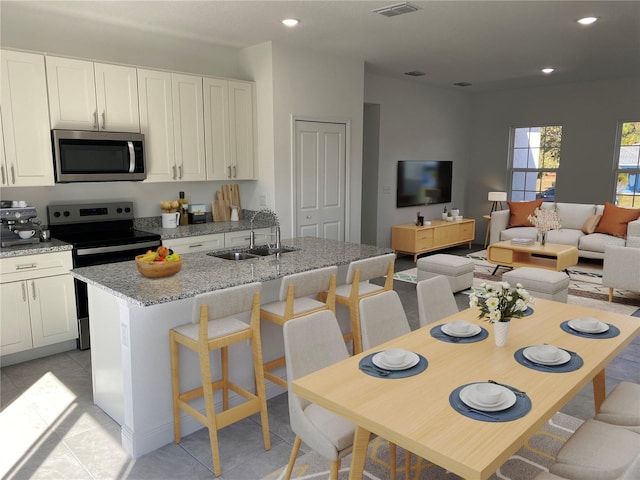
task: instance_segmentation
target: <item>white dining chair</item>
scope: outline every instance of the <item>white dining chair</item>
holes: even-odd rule
[[[607,423],[624,427],[632,431],[640,434],[640,384],[636,384],[631,382],[621,382],[615,386],[613,390],[608,394],[594,419]]]
[[[329,310],[325,310],[293,319],[284,324],[283,330],[287,377],[289,382],[350,357],[335,315]],[[298,396],[289,388],[288,393],[291,428],[296,436],[284,478],[289,480],[302,441],[317,453],[331,462],[331,480],[337,480],[341,458],[351,453],[355,429],[355,425],[343,418]]]
[[[443,275],[419,281],[416,286],[419,320],[420,327],[424,326],[453,314],[458,313],[458,307],[448,281]]]

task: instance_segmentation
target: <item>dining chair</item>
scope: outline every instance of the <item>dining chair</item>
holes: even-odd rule
[[[640,434],[640,384],[623,381],[615,386],[613,390],[608,394],[594,419],[607,423],[624,427],[632,431]]]
[[[421,327],[442,319],[459,311],[448,281],[445,276],[436,276],[418,282],[416,286],[418,308],[419,322]]]
[[[570,480],[636,479],[640,478],[640,434],[628,430],[622,427],[612,425],[592,419],[588,419],[576,430],[558,452],[555,463],[549,468],[549,472]]]
[[[408,333],[411,331],[402,303],[396,290],[389,290],[376,295],[364,298],[360,301],[359,310],[359,315],[361,331],[362,348],[366,350]],[[405,449],[405,478],[410,478],[411,458],[411,452]],[[389,441],[390,459],[396,459],[396,445]]]
[[[283,330],[287,377],[289,382],[350,357],[339,326],[333,311],[323,310],[297,318],[284,324]],[[331,462],[330,475],[331,480],[337,480],[342,458],[351,453],[355,429],[355,425],[343,418],[298,396],[289,389],[288,394],[291,427],[296,436],[284,477],[288,480],[291,475],[302,441],[317,453]]]
[[[335,314],[335,300],[337,265],[289,275],[282,278],[278,301],[262,304],[260,311],[260,318],[283,327],[289,320],[327,309]],[[271,372],[285,365],[286,360],[283,356],[267,362],[263,365],[265,379],[277,384],[283,388],[288,389],[287,381]],[[323,298],[319,300],[318,295],[322,292],[328,292]]]
[[[351,325],[351,334],[346,335],[344,339],[351,339],[353,345],[352,350],[354,355],[362,351],[359,314],[359,304],[361,299],[393,289],[393,279],[395,259],[395,253],[383,255],[350,262],[347,272],[345,283],[336,287],[335,303],[347,306],[349,310]],[[386,276],[383,287],[369,282],[370,280]]]
[[[229,425],[256,413],[260,413],[265,451],[271,448],[262,360],[262,352],[260,332],[260,302],[261,284],[257,282],[198,295],[193,299],[192,322],[172,329],[169,333],[175,443],[181,442],[181,411],[186,412],[208,428],[215,476],[221,476],[221,467],[217,431]],[[255,394],[229,380],[229,345],[250,341],[253,360]],[[180,393],[179,344],[198,353],[202,386]],[[221,379],[213,381],[210,354],[211,350],[220,350],[220,363]],[[247,400],[229,409],[229,390]],[[213,394],[218,390],[222,390],[222,412],[216,413]],[[204,414],[189,402],[204,397],[205,409]]]

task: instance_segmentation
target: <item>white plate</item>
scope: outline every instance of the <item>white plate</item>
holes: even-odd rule
[[[405,370],[414,366],[419,362],[420,358],[416,353],[412,352],[407,352],[407,361],[402,365],[390,365],[384,361],[384,350],[374,355],[371,360],[374,365],[387,370]]]
[[[513,391],[505,387],[500,386],[502,390],[501,400],[494,405],[489,406],[478,401],[479,400],[474,399],[476,384],[466,385],[459,393],[459,396],[463,403],[475,409],[486,411],[500,411],[508,408],[515,404],[516,400],[516,396]]]
[[[599,321],[599,325],[596,329],[592,329],[586,328],[582,325],[581,318],[573,319],[568,322],[569,327],[577,331],[584,333],[601,333],[605,332],[609,329],[609,325],[605,323]]]
[[[472,324],[468,332],[466,333],[456,333],[449,328],[449,324],[444,324],[440,327],[442,331],[446,335],[463,338],[475,336],[481,332],[481,327]]]
[[[550,361],[542,359],[536,355],[536,346],[532,346],[524,349],[522,353],[524,357],[533,362],[545,365],[561,365],[567,363],[571,359],[571,355],[563,349],[559,349],[560,356],[557,360]]]

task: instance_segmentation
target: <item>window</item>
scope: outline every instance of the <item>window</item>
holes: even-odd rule
[[[627,207],[640,207],[640,122],[626,122],[621,124],[619,147],[616,174],[617,183],[616,188],[616,205]]]
[[[511,185],[510,200],[515,201],[528,201],[541,198],[545,201],[554,201],[557,172],[560,164],[561,148],[562,126],[537,126],[535,127],[517,127],[512,130],[511,169]]]

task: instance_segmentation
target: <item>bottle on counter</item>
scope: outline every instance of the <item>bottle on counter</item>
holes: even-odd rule
[[[184,191],[179,191],[179,208],[178,210],[180,214],[179,225],[188,225],[189,223],[188,214],[187,209],[188,211],[188,202],[185,196]]]

